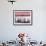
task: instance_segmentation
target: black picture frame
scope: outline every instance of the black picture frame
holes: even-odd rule
[[[32,25],[33,24],[33,11],[32,10],[13,10],[13,25],[23,25],[24,26],[24,25]],[[30,22],[26,22],[24,21],[24,22],[21,22],[21,21],[16,21],[16,19],[18,16],[16,16],[16,12],[30,12],[30,15],[28,19],[30,20]],[[21,16],[21,17],[19,16],[20,18],[22,17],[23,18],[23,16]],[[27,16],[28,17],[28,15]],[[25,15],[24,15],[25,16]],[[19,19],[18,20],[19,20]],[[22,20],[23,21],[23,20]]]

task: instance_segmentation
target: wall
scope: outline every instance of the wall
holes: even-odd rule
[[[0,0],[0,40],[12,40],[10,39],[14,40],[15,40],[15,39],[17,36],[18,32],[25,32],[30,34],[32,39],[35,40],[39,41],[44,40],[42,41],[46,40],[46,1],[44,0],[16,0],[16,4],[15,2],[13,5],[9,2],[6,0]],[[14,26],[13,23],[13,10],[18,10],[21,9],[23,10],[24,9],[30,10],[31,8],[33,11],[33,22],[32,26]]]

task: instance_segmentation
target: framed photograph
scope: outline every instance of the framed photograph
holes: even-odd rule
[[[32,10],[13,10],[13,24],[16,25],[32,25]]]

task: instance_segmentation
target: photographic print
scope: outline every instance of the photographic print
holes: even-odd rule
[[[13,10],[13,24],[16,25],[32,25],[32,10]]]

